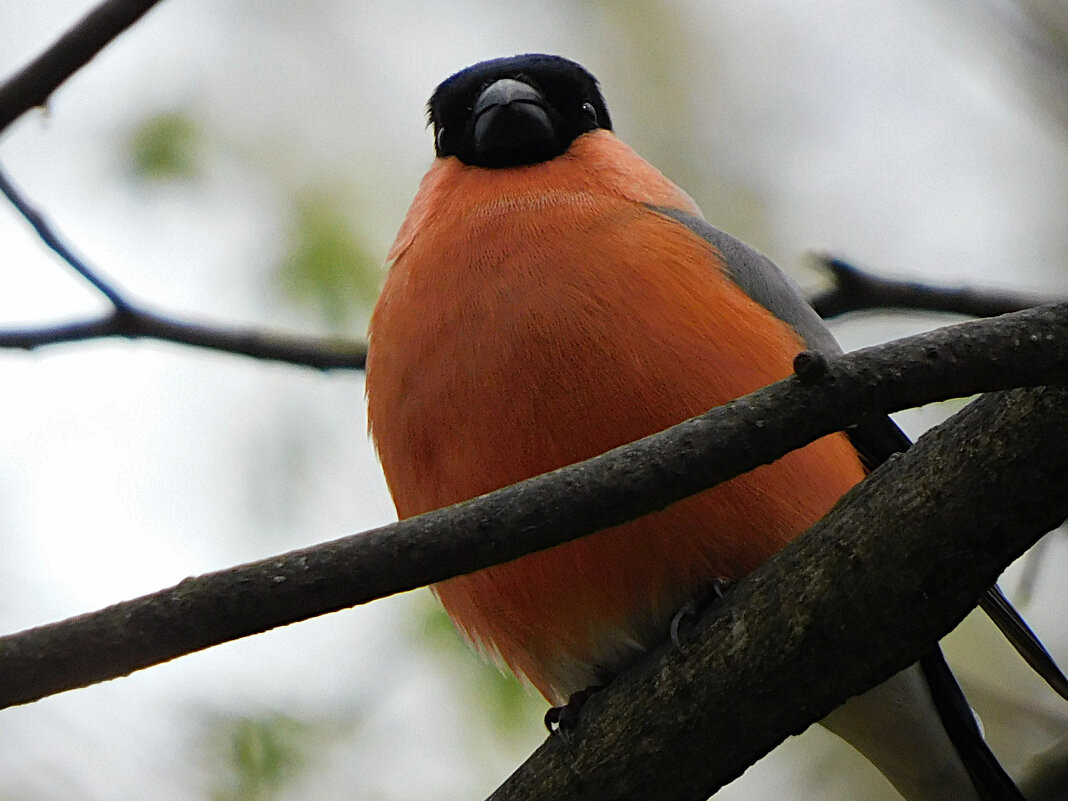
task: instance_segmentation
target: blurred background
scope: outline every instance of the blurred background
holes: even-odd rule
[[[894,276],[1068,294],[1068,4],[1046,0],[784,0],[657,2],[339,2],[167,0],[55,93],[48,111],[28,114],[0,138],[0,160],[14,182],[47,213],[77,251],[136,299],[182,316],[360,338],[383,275],[380,264],[433,152],[423,105],[437,82],[474,61],[531,50],[578,59],[601,79],[619,135],[694,196],[710,220],[768,253],[811,291],[822,286],[805,253],[824,248]],[[362,373],[314,371],[155,343],[113,341],[0,354],[0,627],[8,633],[162,588],[182,578],[387,523],[394,513],[365,431]],[[0,712],[0,801],[140,799],[193,800],[480,798],[489,792],[542,740],[543,703],[466,652],[425,589],[210,650],[109,683]],[[984,619],[971,619],[950,638],[949,651],[999,753],[1013,771],[1068,734],[1068,710],[1034,679]],[[882,778],[819,727],[791,740],[718,795],[722,799],[895,798]],[[0,328],[90,317],[105,305],[44,249],[10,208],[0,204]],[[1062,664],[1068,663],[1068,635],[1062,623],[1068,548],[1056,534],[1009,571],[1004,583]],[[24,65],[95,4],[84,0],[0,0],[0,77]],[[895,314],[836,320],[834,329],[848,349],[944,324],[948,317]],[[959,407],[951,402],[900,416],[914,435]]]

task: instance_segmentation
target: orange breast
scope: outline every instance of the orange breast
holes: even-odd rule
[[[642,201],[695,211],[692,201],[606,131],[580,137],[566,156],[519,170],[490,171],[463,167],[454,159],[440,160],[430,169],[394,247],[392,269],[372,320],[367,375],[370,425],[399,514],[406,517],[493,490],[650,434],[790,374],[793,356],[804,347],[794,331],[744,295],[725,275],[719,253],[680,224],[644,209]],[[845,436],[835,435],[657,514],[556,548],[438,584],[435,590],[458,627],[485,651],[499,657],[556,703],[595,681],[598,668],[615,669],[664,636],[673,611],[713,578],[743,576],[820,517],[864,472]]]

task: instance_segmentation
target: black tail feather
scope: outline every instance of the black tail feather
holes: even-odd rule
[[[1045,680],[1048,685],[1064,699],[1068,701],[1068,680],[1030,627],[1005,596],[996,584],[981,597],[979,605],[1026,662]]]
[[[919,661],[926,679],[936,708],[943,725],[975,787],[981,801],[1026,801],[1013,780],[1006,772],[983,738],[975,717],[961,689],[944,658],[940,647],[936,646]]]

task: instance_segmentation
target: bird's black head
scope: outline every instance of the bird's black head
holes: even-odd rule
[[[579,135],[595,129],[611,130],[611,121],[595,78],[579,64],[557,56],[528,54],[481,62],[450,77],[438,86],[428,104],[429,120],[434,129],[436,154],[440,157],[455,156],[468,165],[495,168],[513,167],[546,161],[564,153]]]

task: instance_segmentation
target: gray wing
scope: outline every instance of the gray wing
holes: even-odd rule
[[[790,324],[809,348],[828,354],[840,353],[841,349],[830,330],[804,298],[798,286],[768,258],[739,240],[712,226],[704,219],[680,210],[663,207],[649,207],[679,222],[707,241],[721,253],[730,277],[749,296],[780,319]],[[894,453],[906,450],[911,443],[907,437],[889,417],[884,416],[848,429],[847,433],[866,466],[871,469],[886,460]]]
[[[769,259],[744,243],[709,224],[704,219],[680,210],[664,207],[650,206],[655,211],[676,220],[713,245],[723,256],[730,276],[749,296],[795,329],[808,347],[828,354],[839,353],[841,349],[830,330],[804,298],[796,284]]]
[[[722,254],[729,276],[747,295],[793,327],[808,347],[827,354],[840,354],[841,349],[830,330],[804,298],[798,286],[768,258],[739,240],[714,227],[702,218],[674,208],[649,206],[655,211],[679,222],[707,241]],[[871,470],[895,453],[906,450],[911,444],[908,438],[888,416],[883,417],[847,429],[847,433],[866,466]]]
[[[730,277],[752,298],[781,319],[792,325],[808,347],[829,354],[840,353],[841,349],[829,329],[804,298],[796,284],[769,259],[744,243],[716,228],[702,218],[677,209],[649,206],[655,211],[679,222],[707,241],[722,254]],[[1068,700],[1068,680],[1027,624],[995,584],[983,596],[979,604],[1029,665],[1062,697]],[[845,430],[867,467],[873,469],[895,453],[905,451],[912,442],[887,415]]]

